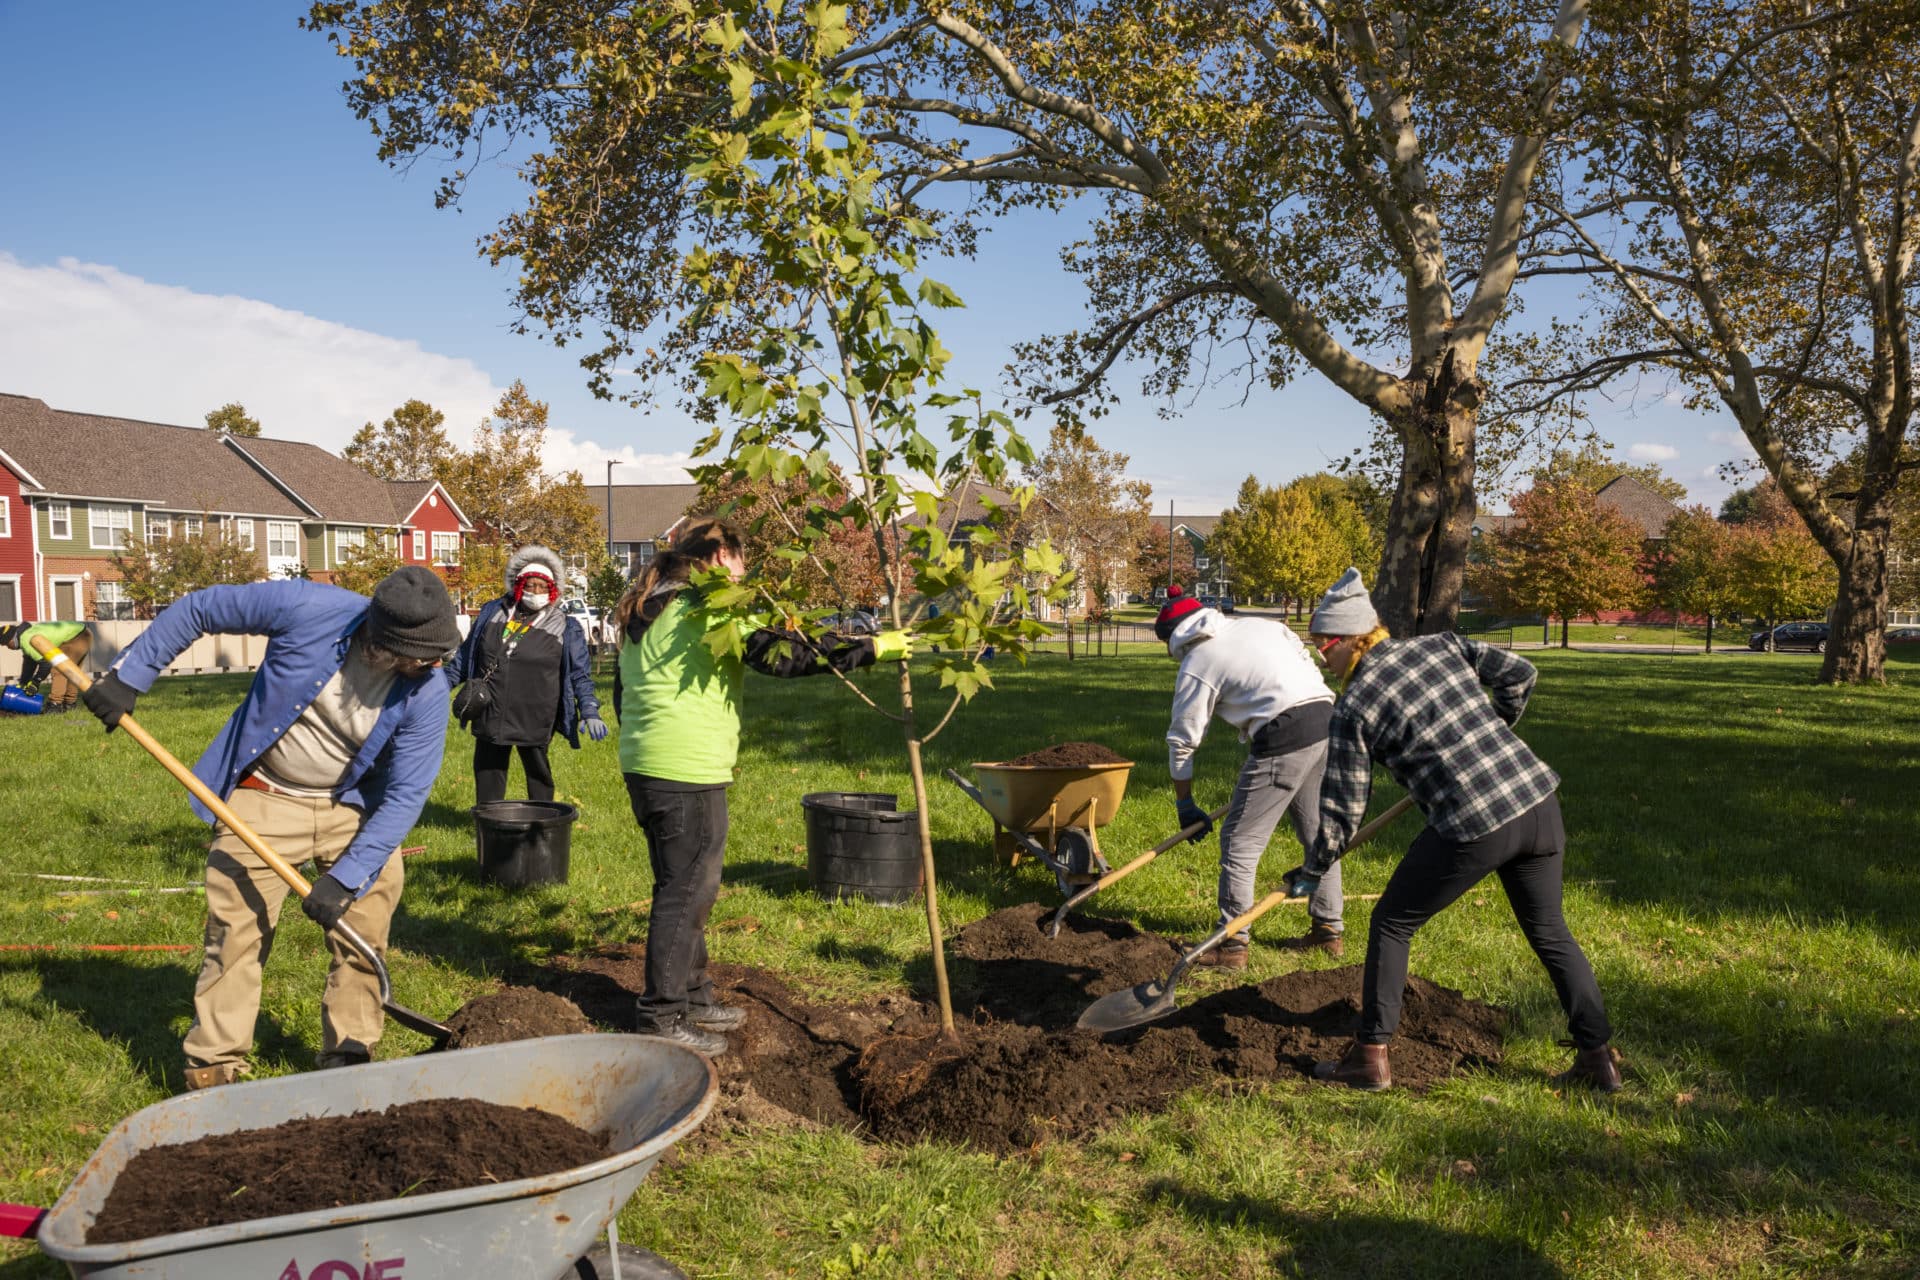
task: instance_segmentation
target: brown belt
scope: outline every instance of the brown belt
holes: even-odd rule
[[[275,787],[251,772],[242,776],[236,783],[236,789],[244,789],[261,791],[271,794],[284,794],[280,789]]]

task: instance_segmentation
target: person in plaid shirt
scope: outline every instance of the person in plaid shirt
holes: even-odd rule
[[[1382,893],[1372,915],[1360,1020],[1354,1043],[1341,1060],[1317,1064],[1316,1077],[1370,1091],[1391,1086],[1388,1046],[1399,1022],[1411,938],[1423,924],[1490,874],[1498,875],[1524,934],[1552,978],[1573,1034],[1576,1061],[1559,1079],[1612,1092],[1622,1085],[1603,1000],[1589,963],[1567,926],[1562,911],[1562,877],[1566,837],[1556,793],[1559,779],[1512,730],[1525,708],[1537,674],[1530,662],[1451,632],[1396,641],[1382,628],[1357,569],[1350,569],[1322,598],[1310,623],[1311,642],[1344,685],[1331,719],[1318,829],[1301,865],[1284,878],[1290,896],[1310,895],[1345,850],[1366,812],[1376,762],[1407,790],[1428,819]]]

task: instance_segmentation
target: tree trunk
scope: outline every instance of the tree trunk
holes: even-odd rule
[[[1071,614],[1063,608],[1063,617],[1065,624],[1067,651],[1067,657],[1071,663],[1075,658],[1074,627],[1071,618]]]
[[[1705,653],[1712,654],[1713,634],[1715,618],[1710,612],[1706,620]]]
[[[904,729],[916,810],[916,822],[921,854],[925,908],[930,938],[936,997],[943,1034],[950,1038],[956,1034],[944,954],[944,938],[938,909],[936,873],[930,829],[929,807],[920,739],[915,726],[910,675],[906,664],[902,662],[899,676],[904,719]]]
[[[1567,649],[1570,647],[1569,642],[1569,620],[1567,616],[1563,614],[1561,620],[1562,625],[1561,632],[1561,641],[1560,648]]]
[[[1847,554],[1838,561],[1840,583],[1819,680],[1830,684],[1884,682],[1885,632],[1887,617],[1887,570],[1888,528],[1882,523],[1854,530]]]
[[[1395,425],[1403,447],[1398,481],[1391,505],[1379,572],[1372,592],[1375,607],[1388,631],[1401,637],[1450,631],[1457,623],[1472,522],[1476,514],[1474,473],[1478,388],[1474,382],[1453,382],[1451,353],[1433,380],[1409,379],[1413,408]]]

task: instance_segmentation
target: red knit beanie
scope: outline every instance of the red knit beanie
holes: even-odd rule
[[[1163,643],[1169,641],[1173,631],[1180,620],[1203,607],[1199,599],[1185,595],[1183,587],[1176,583],[1169,586],[1167,603],[1159,613],[1155,623],[1155,634]]]

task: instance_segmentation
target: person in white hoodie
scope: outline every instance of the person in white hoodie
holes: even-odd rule
[[[1283,813],[1288,815],[1303,847],[1318,833],[1321,782],[1334,696],[1304,643],[1284,623],[1258,618],[1229,618],[1188,595],[1175,583],[1154,628],[1179,666],[1168,733],[1169,763],[1181,824],[1204,827],[1192,840],[1197,843],[1212,829],[1205,810],[1192,798],[1193,757],[1215,716],[1235,729],[1249,749],[1220,832],[1219,927],[1253,906],[1258,865]],[[1320,948],[1338,956],[1343,951],[1343,898],[1336,864],[1320,882],[1309,903],[1311,929],[1286,945],[1299,949]],[[1251,936],[1244,930],[1199,961],[1232,970],[1246,967]]]

